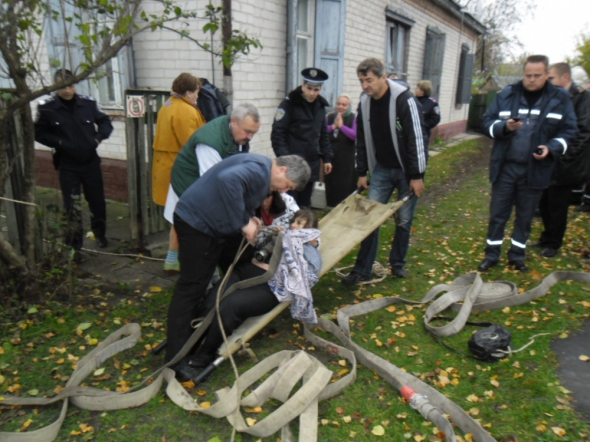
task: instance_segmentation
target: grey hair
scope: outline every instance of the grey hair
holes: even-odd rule
[[[576,85],[582,87],[589,83],[589,79],[588,75],[586,72],[581,66],[576,66],[571,69],[572,79]]]
[[[350,96],[348,94],[344,93],[343,93],[338,96],[338,99],[344,97],[348,99],[352,106],[352,101]]]
[[[232,110],[231,115],[231,119],[236,119],[237,123],[241,123],[245,117],[249,116],[253,119],[255,123],[260,123],[260,115],[258,110],[255,106],[250,103],[243,103],[238,105]]]
[[[276,158],[276,165],[282,167],[287,167],[286,177],[294,183],[298,190],[302,190],[308,182],[311,175],[311,170],[309,165],[305,159],[296,155],[287,155]]]

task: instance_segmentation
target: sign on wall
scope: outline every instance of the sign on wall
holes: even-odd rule
[[[145,112],[145,96],[129,95],[127,97],[127,118],[139,118],[144,116]]]

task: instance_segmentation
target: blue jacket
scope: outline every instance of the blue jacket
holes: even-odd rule
[[[542,105],[537,116],[535,128],[531,135],[528,150],[528,166],[527,185],[532,188],[543,189],[549,186],[553,169],[577,134],[577,119],[569,95],[565,90],[554,86],[548,81],[542,100]],[[491,157],[490,170],[490,180],[493,184],[498,177],[503,166],[512,143],[512,139],[518,131],[510,132],[506,130],[506,124],[509,119],[519,116],[528,122],[529,116],[529,109],[522,109],[521,99],[523,89],[522,81],[504,88],[498,95],[483,117],[482,127],[486,136],[495,139]],[[533,153],[541,144],[549,147],[550,153],[544,160],[537,160],[533,157]]]
[[[190,186],[182,195],[175,209],[175,214],[188,224],[199,231],[213,237],[221,240],[240,231],[249,221],[270,191],[271,172],[273,160],[265,156],[256,154],[233,155],[212,166],[207,172]]]

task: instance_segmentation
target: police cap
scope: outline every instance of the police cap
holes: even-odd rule
[[[301,71],[301,75],[303,76],[305,83],[311,86],[317,87],[322,85],[329,77],[327,73],[320,69],[311,67],[313,68],[307,68]]]

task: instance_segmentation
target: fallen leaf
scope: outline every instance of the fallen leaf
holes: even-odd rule
[[[261,413],[263,410],[261,406],[256,406],[258,407],[245,407],[244,410],[249,413]]]
[[[106,368],[103,367],[99,368],[93,372],[93,376],[100,376],[104,373],[105,369]]]
[[[378,425],[372,428],[372,434],[373,434],[377,436],[382,436],[385,434],[385,430],[382,425]]]
[[[341,414],[340,415],[344,413],[344,409],[341,407],[337,407],[336,410],[337,414]]]
[[[162,292],[162,288],[157,286],[151,286],[150,288],[150,292],[155,293],[157,293]]]
[[[467,401],[472,402],[478,402],[481,400],[474,394],[470,394],[466,399]]]
[[[94,431],[94,428],[91,426],[84,423],[83,423],[79,425],[80,430],[81,428],[82,433],[86,433]]]
[[[345,416],[341,419],[346,423],[350,423],[352,420],[351,416]]]
[[[37,396],[39,394],[39,390],[37,389],[32,389],[27,392],[30,396]]]
[[[590,357],[586,355],[581,355],[580,354],[579,359],[582,361],[586,362],[590,361]]]
[[[489,382],[494,386],[498,388],[500,385],[498,381],[494,379]]]
[[[92,326],[92,323],[88,323],[82,323],[78,325],[76,329],[79,330],[83,331],[86,330]]]
[[[204,402],[198,405],[203,409],[207,409],[211,407],[211,403],[209,402]]]
[[[246,422],[249,427],[251,427],[255,425],[257,421],[256,419],[248,417],[247,419],[246,417]]]
[[[557,427],[551,427],[551,429],[557,436],[562,437],[566,435],[567,434],[565,430],[563,428]]]

